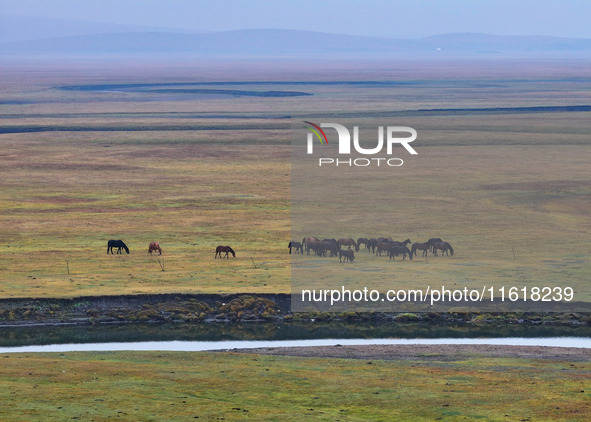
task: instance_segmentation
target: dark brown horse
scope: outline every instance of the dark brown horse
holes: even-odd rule
[[[311,249],[317,256],[325,257],[326,256],[327,248],[328,243],[327,243],[319,241],[315,242],[312,242],[308,244],[308,256]]]
[[[399,256],[402,255],[404,260],[407,254],[409,257],[411,261],[412,259],[412,254],[410,250],[406,246],[394,245],[388,252],[388,254],[390,258],[390,260],[393,260],[395,256]]]
[[[375,250],[376,255],[381,256],[382,252],[387,251],[389,251],[393,245],[392,244],[391,242],[386,241],[382,241],[378,243],[377,244]]]
[[[130,254],[129,249],[126,245],[122,240],[109,240],[108,243],[107,254],[111,253],[112,255],[113,253],[113,248],[117,248],[117,254],[121,254],[123,249],[125,250],[127,254]]]
[[[162,253],[162,249],[159,244],[158,242],[154,242],[154,241],[149,243],[148,253],[152,256],[152,252],[158,251],[160,256]]]
[[[309,256],[309,252],[312,244],[319,242],[321,241],[317,238],[312,236],[310,237],[304,237],[301,243],[302,243],[302,246],[305,247],[307,253]]]
[[[336,243],[329,239],[328,241],[324,241],[324,239],[321,243],[323,244],[325,248],[325,252],[330,252],[331,257],[339,255],[338,254],[339,248]]]
[[[342,238],[337,241],[338,246],[348,246],[348,249],[350,249],[352,245],[353,246],[355,247],[355,251],[358,252],[359,250],[359,245],[351,238]]]
[[[448,242],[437,242],[433,244],[433,252],[436,257],[437,255],[437,251],[440,250],[442,251],[442,257],[444,253],[448,256],[449,256],[450,252],[452,257],[454,253],[453,247],[452,249],[451,245]]]
[[[412,243],[410,239],[406,239],[405,241],[390,241],[390,243],[394,246],[405,246],[405,248],[407,244],[411,244]]]
[[[219,254],[220,259],[222,259],[222,253],[225,253],[225,258],[229,258],[228,254],[231,253],[234,258],[236,257],[235,251],[229,246],[217,246],[215,256],[216,259]]]
[[[430,249],[431,249],[433,253],[433,247],[435,243],[440,243],[444,241],[440,238],[431,238],[426,242],[430,245]]]
[[[296,241],[290,241],[288,246],[290,255],[292,252],[292,248],[295,249],[295,253],[298,254],[303,254],[303,246],[300,242]]]
[[[339,249],[339,260],[341,263],[344,258],[344,261],[353,262],[355,258],[354,253],[353,251],[349,249],[345,250]]]
[[[361,247],[362,243],[364,246],[365,244],[366,250],[369,250],[368,241],[370,240],[367,238],[359,238],[358,237],[357,242],[358,247]]]
[[[378,243],[379,243],[377,239],[375,238],[370,238],[368,241],[366,246],[369,252],[374,253]]]
[[[411,250],[412,254],[417,255],[417,250],[421,250],[422,252],[422,256],[427,256],[427,254],[430,248],[430,246],[427,241],[423,243],[413,243],[412,246]]]

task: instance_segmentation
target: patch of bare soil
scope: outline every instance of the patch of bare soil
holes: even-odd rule
[[[450,361],[461,360],[472,357],[501,357],[539,359],[549,359],[563,361],[589,361],[591,357],[591,350],[582,348],[572,348],[533,346],[476,345],[350,345],[346,346],[337,345],[333,346],[314,346],[270,348],[235,349],[231,352],[269,355],[361,359],[440,361]]]

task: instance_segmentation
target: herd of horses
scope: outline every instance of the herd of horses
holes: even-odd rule
[[[408,256],[411,261],[416,254],[420,250],[425,258],[430,251],[434,256],[438,256],[438,250],[442,255],[453,256],[454,251],[450,243],[446,242],[439,238],[432,238],[423,243],[413,243],[408,239],[401,241],[395,241],[390,237],[368,238],[358,238],[356,242],[353,238],[327,239],[319,239],[315,237],[303,237],[302,242],[296,241],[289,241],[289,253],[304,254],[304,249],[309,256],[311,251],[319,257],[339,257],[339,262],[353,262],[355,258],[355,252],[359,252],[361,245],[365,246],[365,251],[381,256],[385,253],[391,260],[400,255],[403,260]],[[123,249],[129,255],[129,247],[121,240],[108,240],[107,254],[122,254]],[[229,246],[220,246],[216,247],[214,258],[229,258],[229,253],[236,259],[236,252]],[[151,256],[155,252],[162,256],[162,249],[158,242],[151,241],[148,247],[148,252]],[[411,248],[406,246],[410,244]]]
[[[353,262],[355,258],[354,251],[359,252],[361,245],[364,245],[366,251],[380,256],[384,253],[392,260],[398,256],[402,256],[403,261],[408,255],[410,260],[417,255],[417,251],[421,250],[422,256],[426,257],[430,251],[434,256],[438,256],[438,250],[442,255],[453,256],[454,251],[450,243],[444,241],[440,238],[432,238],[423,243],[412,243],[410,239],[402,241],[395,241],[390,237],[368,238],[358,238],[356,242],[353,238],[329,239],[321,239],[314,237],[304,237],[301,242],[297,241],[290,241],[288,246],[290,255],[292,253],[304,254],[304,249],[309,256],[311,251],[318,256],[323,257],[334,257],[338,256],[340,262],[346,261]],[[342,248],[347,246],[347,250]],[[411,245],[410,250],[408,245]]]
[[[130,253],[129,249],[125,243],[121,240],[109,240],[107,247],[107,254],[122,254],[122,249],[128,254]],[[236,256],[235,251],[229,246],[217,246],[214,258],[220,257],[220,259],[225,258],[229,258],[230,252],[235,259]],[[148,252],[151,256],[154,252],[158,252],[159,255],[162,255],[162,249],[159,243],[153,241],[149,243]],[[222,252],[226,254],[222,257]],[[116,247],[116,252],[113,251]]]

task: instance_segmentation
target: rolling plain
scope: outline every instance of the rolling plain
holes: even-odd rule
[[[420,242],[438,236],[454,245],[455,256],[393,263],[359,251],[355,264],[378,270],[384,279],[403,289],[427,283],[474,287],[485,285],[573,287],[576,302],[591,300],[589,252],[591,229],[588,216],[591,188],[588,171],[590,120],[589,78],[582,63],[543,62],[498,64],[493,61],[459,63],[379,62],[362,65],[344,62],[297,64],[281,60],[274,63],[193,63],[183,66],[96,63],[48,64],[16,63],[3,70],[2,93],[0,225],[1,257],[0,297],[66,297],[150,293],[290,293],[290,259],[313,263],[314,257],[289,256],[286,243],[310,235],[324,238],[388,236]],[[372,187],[371,172],[360,172],[350,193],[372,190],[382,201],[372,209],[381,226],[370,227],[339,203],[329,214],[291,224],[290,205],[291,197],[290,129],[293,116],[374,118],[416,128],[419,136],[414,145],[420,154],[394,170],[390,181]],[[105,254],[108,239],[124,239],[132,253],[113,256]],[[216,245],[231,245],[237,252],[236,260],[213,259]],[[163,256],[148,256],[148,242],[155,240],[163,246]],[[343,269],[333,258],[326,267],[327,275]],[[327,230],[328,223],[343,220],[340,231]]]
[[[428,283],[479,288],[485,284],[527,287],[547,285],[573,288],[577,301],[588,305],[591,300],[589,250],[590,238],[591,81],[588,62],[485,60],[463,62],[377,61],[359,64],[343,60],[294,64],[287,59],[270,62],[231,61],[182,63],[66,61],[2,63],[0,85],[0,299],[49,298],[175,293],[290,293],[291,264],[322,265],[328,276],[345,273],[352,286],[363,282],[356,269],[369,269],[400,289]],[[377,420],[430,418],[448,420],[589,420],[589,354],[553,356],[550,350],[541,356],[499,356],[418,351],[411,360],[373,356],[292,357],[251,354],[135,352],[3,355],[1,407],[8,420],[114,419],[157,420],[217,419],[292,420]],[[290,139],[291,116],[326,117],[380,118],[417,129],[417,159],[407,160],[386,185],[375,187],[366,173],[354,179],[359,192],[376,189],[384,196],[375,210],[381,223],[370,233],[356,215],[334,212],[292,227]],[[338,259],[288,255],[287,242],[312,235],[322,238],[391,236],[416,242],[439,236],[453,244],[455,255],[392,261],[360,251],[355,262],[341,265]],[[106,255],[108,239],[124,239],[131,254]],[[237,258],[213,259],[216,245],[232,245]],[[163,246],[163,256],[150,256],[146,250],[153,239]],[[335,222],[343,231],[325,231]]]

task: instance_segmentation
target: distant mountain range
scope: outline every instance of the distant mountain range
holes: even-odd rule
[[[351,57],[470,57],[501,56],[516,57],[559,57],[570,56],[591,58],[591,39],[579,39],[538,36],[502,36],[472,33],[445,34],[419,39],[398,39],[330,34],[318,32],[272,29],[253,29],[217,32],[185,33],[144,28],[95,24],[84,27],[87,32],[106,31],[102,33],[85,33],[80,25],[71,22],[62,29],[62,34],[77,33],[76,35],[52,36],[59,33],[54,25],[44,32],[36,32],[37,38],[42,33],[46,37],[33,39],[22,33],[9,37],[7,27],[0,31],[0,55],[7,56],[46,55],[56,56],[97,55],[175,55],[199,57],[307,57],[312,58]]]

